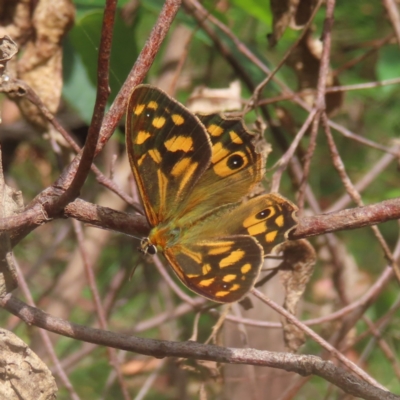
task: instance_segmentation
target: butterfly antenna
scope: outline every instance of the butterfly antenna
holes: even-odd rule
[[[269,273],[257,282],[256,281],[255,287],[260,287],[271,279],[281,270],[282,264],[281,262],[279,265],[269,268],[263,269],[264,271],[268,271]],[[283,256],[281,255],[275,255],[269,254],[265,256],[265,259],[278,260],[283,260]]]
[[[118,231],[113,229],[100,226],[88,223],[83,224],[88,227],[90,227],[104,230],[119,233],[121,233],[123,232]],[[124,233],[123,234],[130,237],[131,237],[140,241],[144,238],[142,237],[140,237],[126,233]]]
[[[264,277],[257,282],[255,283],[254,287],[259,287],[266,283],[267,282],[271,279],[278,273],[279,269],[279,267],[276,267]]]

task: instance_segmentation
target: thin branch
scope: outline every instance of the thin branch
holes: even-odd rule
[[[96,152],[97,145],[108,97],[110,93],[109,82],[109,71],[111,51],[112,37],[114,25],[117,0],[107,0],[104,11],[98,55],[97,92],[93,115],[81,157],[75,173],[69,185],[57,200],[46,209],[51,214],[56,214],[65,207],[68,203],[77,198],[91,168]]]
[[[141,338],[130,335],[119,334],[74,324],[52,316],[42,311],[29,306],[11,295],[7,295],[0,299],[0,306],[22,319],[28,324],[38,326],[61,335],[80,340],[139,353],[159,358],[168,357],[178,357],[221,362],[235,364],[245,364],[272,367],[294,372],[304,376],[312,374],[319,376],[336,385],[347,393],[370,400],[399,400],[400,397],[370,384],[340,368],[336,367],[332,362],[323,360],[315,356],[272,352],[253,349],[228,348],[212,345],[206,345],[195,342],[173,342]]]
[[[252,96],[248,104],[260,104],[259,101],[260,95],[265,86],[266,86],[281,68],[293,52],[303,39],[306,34],[308,34],[309,27],[314,23],[314,18],[319,10],[322,4],[322,0],[319,0],[317,4],[314,6],[313,11],[309,18],[307,22],[302,28],[302,32],[295,41],[280,59],[278,64],[276,65],[274,69],[262,82],[258,84],[254,91]],[[244,112],[250,107],[246,106],[246,110]]]
[[[58,358],[48,333],[45,329],[39,329],[39,334],[43,342],[45,348],[48,354],[54,365],[54,369],[56,374],[67,390],[73,400],[78,400],[80,399],[67,375]],[[18,275],[19,286],[29,305],[33,307],[36,307],[35,303],[27,283],[19,265],[17,261],[14,260],[16,268]]]
[[[150,36],[120,91],[116,97],[113,104],[104,118],[100,134],[100,139],[97,146],[96,154],[102,149],[115,129],[125,111],[128,97],[133,88],[144,79],[145,75],[150,67],[160,47],[179,8],[181,2],[177,0],[166,0],[157,22]],[[59,217],[59,208],[54,209],[53,205],[57,203],[74,178],[76,172],[80,162],[79,154],[64,171],[54,185],[46,189],[35,198],[25,211],[18,216],[17,222],[19,233],[18,240],[20,240],[39,225],[55,217]],[[16,95],[25,95],[27,91],[18,89]],[[38,211],[38,214],[32,219],[31,209]],[[54,116],[50,114],[45,116],[50,120],[54,120]],[[25,226],[20,226],[20,222],[25,218]],[[10,227],[9,221],[4,221],[4,223]],[[39,99],[33,103],[40,103]],[[46,107],[41,111],[46,112]]]
[[[382,2],[388,14],[390,20],[392,24],[393,29],[396,35],[398,45],[399,45],[400,48],[400,17],[399,13],[398,6],[394,0],[382,0]]]
[[[107,322],[105,312],[100,299],[100,295],[97,287],[92,265],[89,260],[86,250],[83,245],[85,240],[81,225],[77,220],[73,220],[73,225],[77,240],[78,246],[80,251],[86,274],[90,290],[92,295],[96,310],[100,327],[105,330],[107,329]],[[121,370],[121,366],[118,360],[115,349],[107,348],[108,358],[109,356],[110,365],[113,367],[118,379],[122,394],[125,400],[129,400],[130,398],[126,383],[124,380]]]
[[[155,58],[158,53],[161,46],[179,9],[181,4],[181,0],[166,0],[160,12],[157,20],[151,32],[149,37],[144,46],[127,78],[116,97],[108,112],[105,116],[103,121],[100,140],[97,151],[98,153],[108,140],[125,112],[129,96],[135,86],[143,81]]]
[[[349,177],[346,172],[344,164],[341,158],[335,143],[328,124],[328,119],[326,114],[322,114],[322,119],[326,136],[331,154],[332,162],[340,177],[346,190],[353,200],[357,205],[362,206],[363,202],[360,195],[355,188]],[[400,284],[400,269],[395,260],[383,236],[379,230],[376,226],[371,226],[372,229],[384,252],[386,257],[392,265],[396,275],[398,281]]]
[[[300,219],[298,226],[291,235],[291,239],[298,239],[318,235],[325,233],[351,229],[357,229],[362,227],[374,225],[391,220],[396,220],[400,218],[400,198],[396,198],[387,200],[372,205],[343,210],[338,212],[309,217],[304,217]]]
[[[291,235],[291,239],[300,239],[332,232],[359,228],[378,224],[393,220],[400,219],[400,198],[395,198],[366,206],[353,208],[331,213],[301,218],[298,225]],[[92,204],[81,199],[77,199],[66,207],[63,217],[70,217],[99,228],[112,230],[130,235],[147,235],[150,228],[145,217],[137,214],[129,214]],[[50,221],[39,204],[35,207],[15,216],[0,219],[0,231],[10,231],[13,247],[22,238],[18,235],[19,229],[42,224]]]
[[[310,113],[288,149],[272,169],[273,169],[277,166],[278,167],[274,174],[272,178],[271,191],[276,193],[279,189],[280,181],[283,173],[286,169],[296,150],[301,140],[307,131],[309,127],[312,123],[317,114],[317,110],[315,109],[310,112]]]
[[[339,351],[308,327],[301,322],[294,316],[289,312],[280,306],[264,295],[256,289],[252,289],[252,294],[268,305],[299,328],[309,336],[317,343],[326,350],[334,357],[340,361],[348,368],[355,373],[361,378],[372,385],[380,387],[381,389],[385,389],[370,376],[367,374],[360,368],[352,362]]]

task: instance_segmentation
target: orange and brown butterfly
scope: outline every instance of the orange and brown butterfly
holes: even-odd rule
[[[194,115],[182,105],[157,88],[147,85],[139,85],[133,90],[128,103],[126,142],[131,167],[136,180],[148,222],[152,228],[148,237],[142,240],[141,251],[154,255],[158,251],[162,252],[183,284],[196,293],[213,301],[227,303],[239,300],[252,288],[257,278],[265,256],[286,239],[288,234],[296,225],[296,206],[278,194],[259,195],[247,201],[242,201],[261,180],[264,174],[263,159],[253,144],[254,136],[247,131],[240,119],[226,119],[219,115]]]

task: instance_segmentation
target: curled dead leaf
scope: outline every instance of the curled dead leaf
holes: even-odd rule
[[[318,3],[318,0],[271,0],[271,9],[273,17],[273,32],[267,36],[271,47],[275,46],[278,41],[282,36],[288,26],[293,29],[301,29],[308,21]]]
[[[298,303],[304,293],[306,286],[312,275],[316,259],[316,253],[310,242],[304,239],[293,241],[287,241],[282,244],[280,249],[283,253],[283,261],[279,268],[279,275],[286,292],[283,307],[292,314],[295,315]],[[304,332],[287,320],[282,320],[285,344],[289,351],[296,352],[300,346],[304,343],[305,339]]]
[[[308,89],[312,89],[309,95],[304,96],[305,99],[310,106],[314,105],[315,91],[314,91],[317,87],[319,76],[321,63],[320,63],[322,51],[322,42],[318,39],[313,38],[311,31],[309,30],[304,36],[288,58],[288,65],[292,67],[297,76],[299,90],[304,91]],[[331,115],[340,108],[343,102],[343,92],[333,92],[325,94],[326,111],[328,115]],[[326,84],[327,88],[341,85],[337,77],[333,75],[331,70],[327,71]]]

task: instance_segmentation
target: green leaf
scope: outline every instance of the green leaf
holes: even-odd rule
[[[74,107],[79,101],[79,110],[83,118],[88,122],[88,117],[93,110],[97,80],[98,47],[99,47],[103,16],[103,10],[95,10],[82,16],[77,21],[69,36],[69,59],[64,63],[69,73],[65,74],[67,86],[64,91],[66,97]],[[138,54],[135,39],[135,25],[131,27],[126,26],[125,22],[117,15],[114,27],[112,49],[110,64],[110,83],[111,93],[109,102],[112,102],[126,78],[136,59]],[[85,103],[81,110],[81,98]],[[90,107],[91,112],[87,113]]]
[[[378,80],[385,80],[389,79],[398,78],[399,76],[400,54],[397,46],[393,45],[391,46],[386,46],[380,49],[378,61],[376,67],[376,71]],[[398,89],[397,85],[389,85],[382,88],[387,94],[393,91],[397,91]]]
[[[250,15],[258,20],[262,21],[264,23],[269,26],[271,26],[271,17],[269,5],[267,5],[267,2],[261,2],[258,0],[233,0],[233,3],[244,10],[246,14],[244,15],[246,16]]]
[[[96,87],[90,80],[82,60],[79,54],[75,52],[69,40],[65,40],[64,47],[63,72],[64,76],[63,97],[75,110],[77,110],[81,118],[88,124],[90,123],[93,112],[96,94]]]

